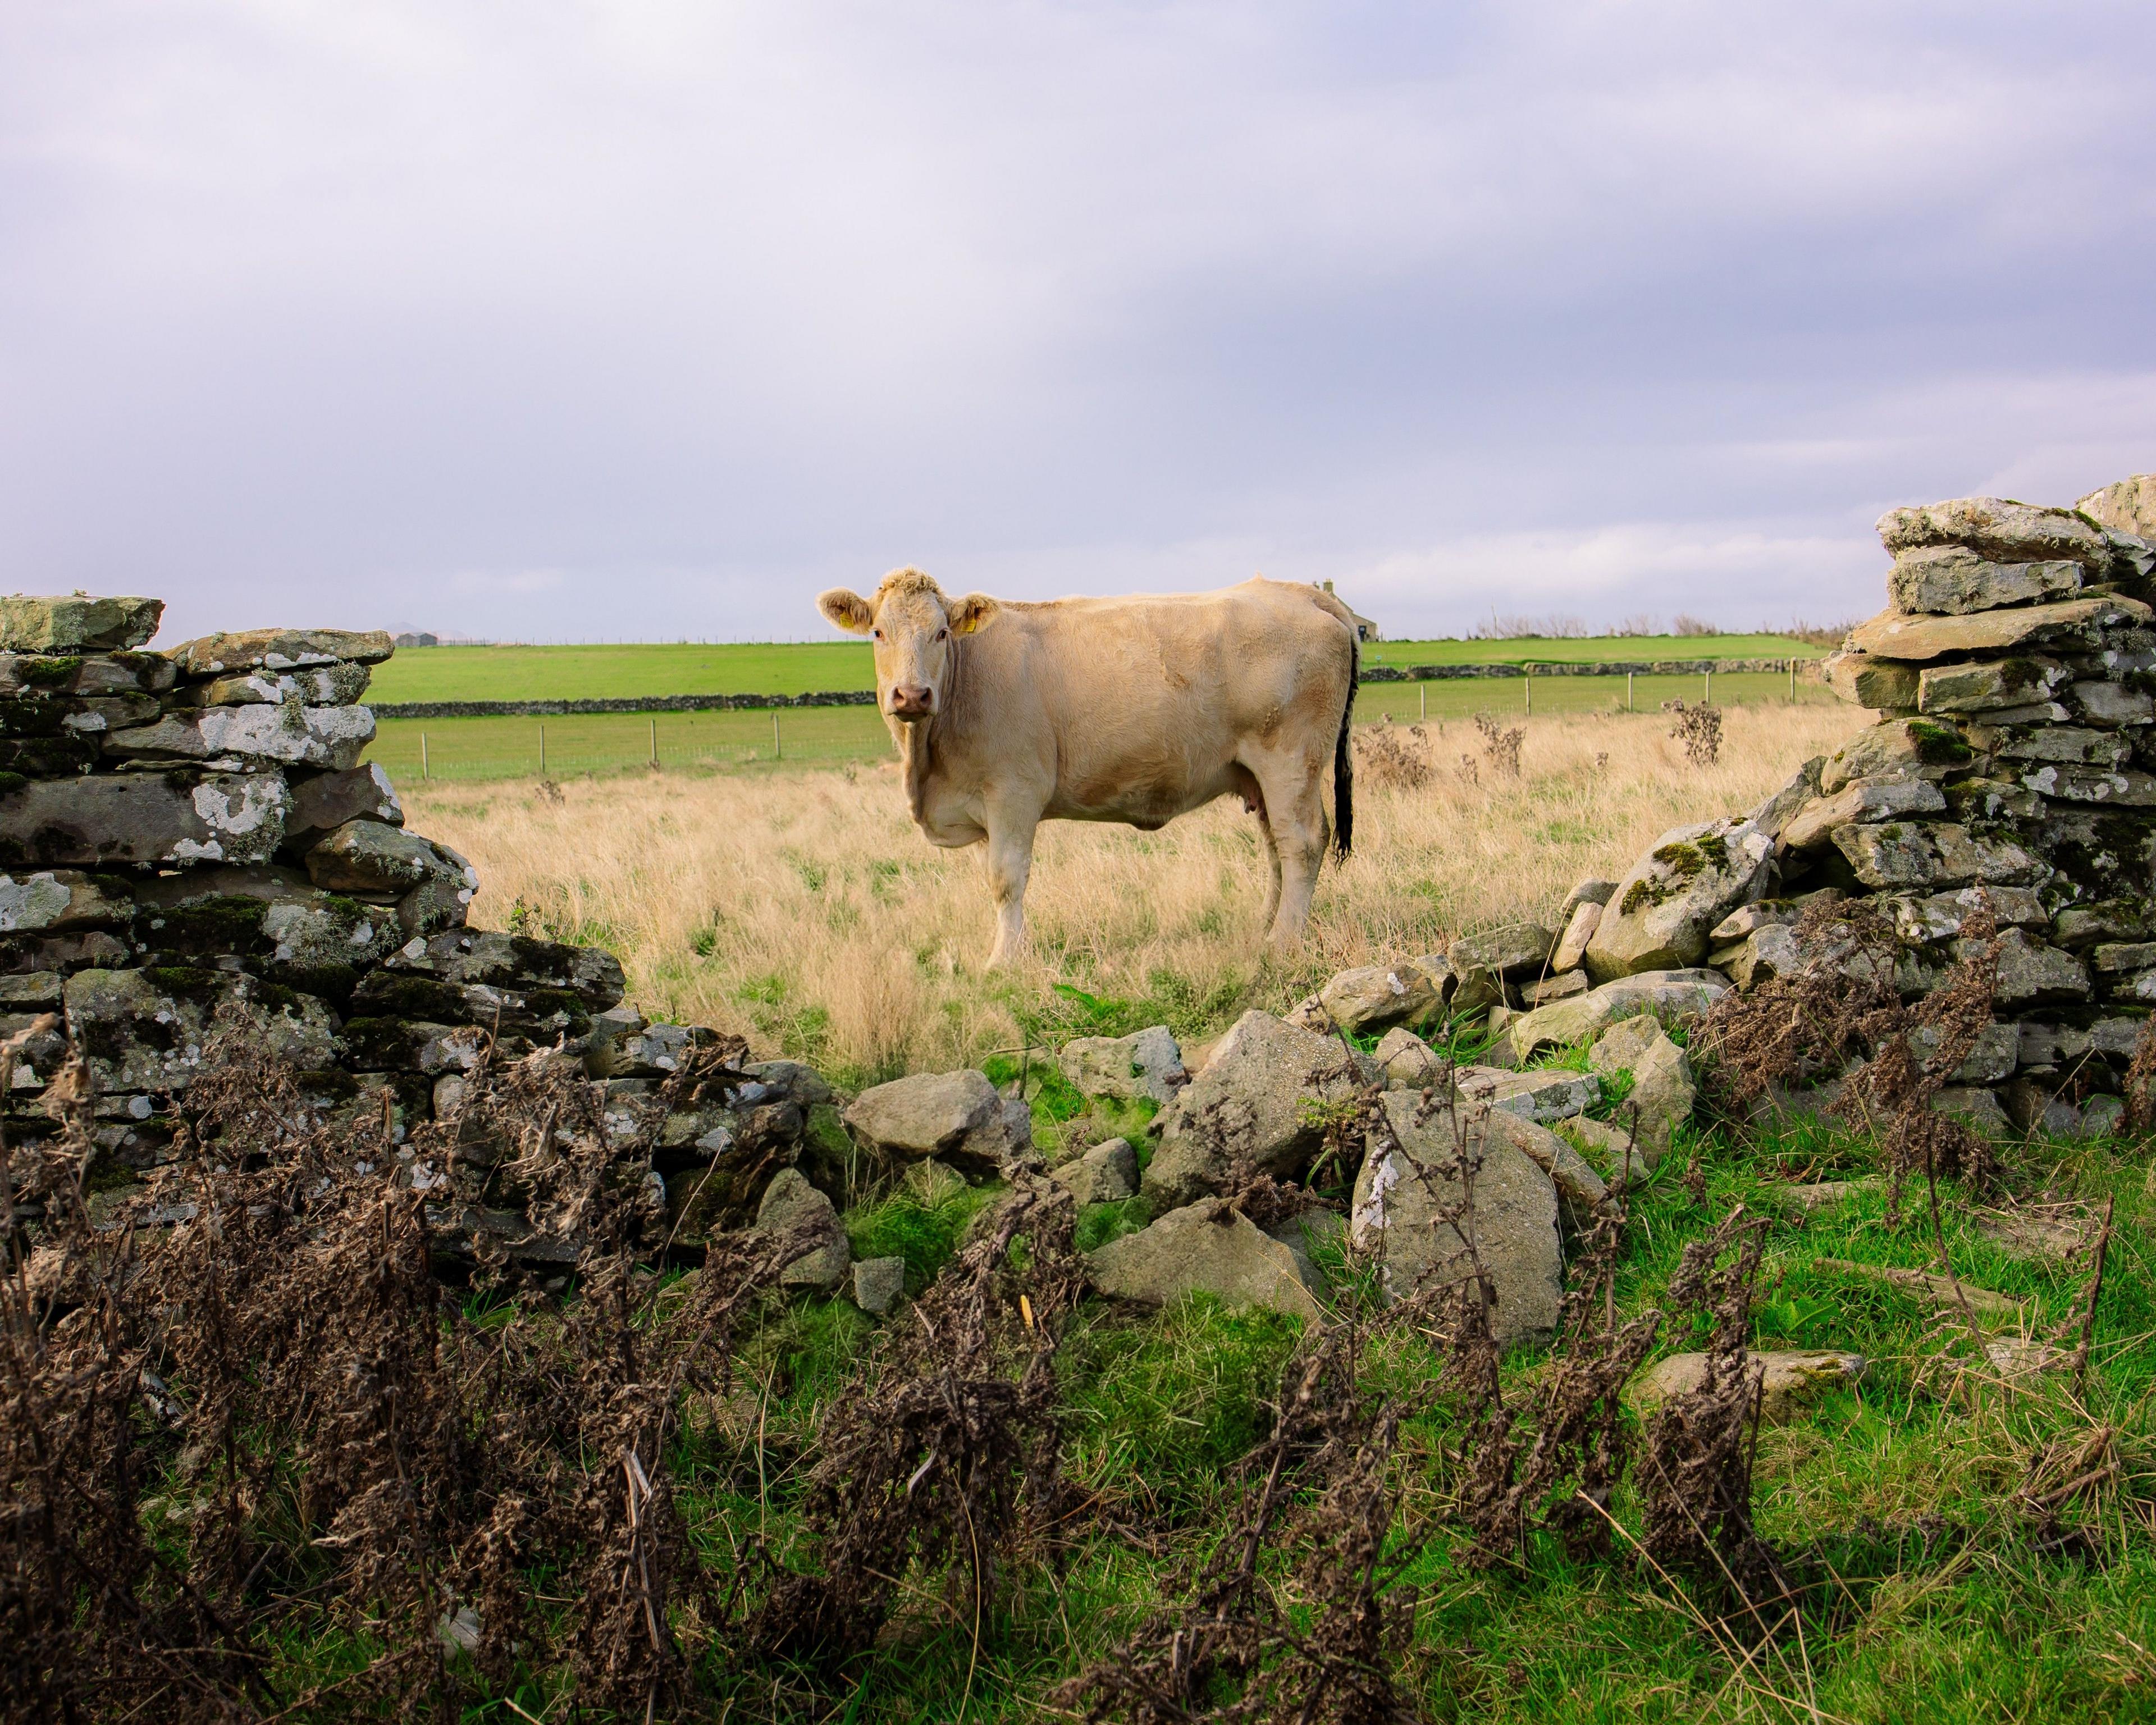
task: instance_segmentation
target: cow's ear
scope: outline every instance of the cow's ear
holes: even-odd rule
[[[835,588],[819,594],[817,603],[819,611],[831,623],[843,630],[857,634],[866,634],[872,632],[874,626],[874,613],[869,603],[850,590]]]
[[[954,634],[968,634],[978,630],[991,619],[998,608],[997,603],[987,595],[976,593],[952,602],[947,609],[949,626]]]

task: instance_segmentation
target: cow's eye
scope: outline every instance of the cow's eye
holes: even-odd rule
[[[873,638],[877,640],[880,640],[884,638],[882,630],[879,628],[873,630]]]
[[[937,639],[939,642],[948,638],[949,631],[947,628],[939,629]]]

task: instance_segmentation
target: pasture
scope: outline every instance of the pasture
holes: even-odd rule
[[[783,695],[872,688],[871,651],[865,641],[835,638],[801,643],[667,643],[556,645],[448,646],[403,649],[377,670],[370,696],[382,702],[614,698],[701,693]],[[1774,634],[1380,642],[1365,648],[1368,662],[1383,665],[1458,664],[1819,657],[1825,649]]]
[[[424,778],[455,783],[540,777],[543,735],[546,777],[642,772],[654,762],[669,769],[768,768],[777,757],[794,765],[870,763],[890,757],[891,745],[883,722],[872,707],[798,707],[773,711],[383,720],[368,757],[382,764],[401,785],[416,782]],[[1566,675],[1542,678],[1458,679],[1419,684],[1367,684],[1358,693],[1358,721],[1431,720],[1451,728],[1484,711],[1517,724],[1528,716],[1621,712],[1628,691],[1624,677]],[[1717,705],[1788,707],[1790,684],[1782,674],[1744,673],[1713,676],[1711,692]],[[1699,700],[1707,691],[1700,676],[1635,677],[1630,691],[1636,712],[1653,716],[1667,699]],[[1825,688],[1800,676],[1794,685],[1798,705],[1847,711]]]
[[[1517,778],[1492,766],[1472,725],[1453,719],[1428,727],[1436,775],[1419,790],[1358,783],[1356,857],[1322,875],[1308,949],[1286,967],[1257,956],[1265,866],[1252,819],[1224,801],[1148,835],[1122,828],[1050,822],[1042,828],[1029,901],[1034,957],[1010,973],[983,974],[991,921],[977,851],[937,851],[906,819],[895,768],[885,757],[780,773],[624,773],[558,783],[397,781],[412,824],[468,855],[483,880],[475,920],[613,947],[645,1014],[741,1031],[761,1050],[810,1060],[850,1083],[977,1062],[992,1054],[1097,1029],[1165,1021],[1183,1037],[1216,1032],[1250,1004],[1280,1009],[1335,968],[1430,951],[1449,937],[1502,920],[1546,917],[1582,875],[1619,872],[1667,827],[1755,804],[1806,757],[1830,752],[1859,722],[1851,708],[1836,703],[1731,707],[1719,765],[1691,767],[1661,714],[1573,713],[1528,719]]]

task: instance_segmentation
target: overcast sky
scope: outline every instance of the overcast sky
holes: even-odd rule
[[[952,588],[1024,597],[1326,578],[1394,634],[1462,632],[1496,609],[1618,619],[1688,611],[1732,626],[1864,615],[1884,597],[1872,520],[1889,505],[1984,491],[2058,502],[2156,463],[2156,8],[2144,3],[634,3],[0,0],[0,586],[166,595],[166,636],[264,623],[402,626],[519,639],[822,638],[812,595],[916,562]]]

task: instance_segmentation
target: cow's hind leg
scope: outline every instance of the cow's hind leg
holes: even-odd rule
[[[1274,851],[1276,886],[1269,920],[1270,941],[1276,950],[1291,950],[1298,944],[1306,923],[1327,839],[1322,805],[1322,762],[1286,755],[1260,762],[1253,768],[1262,790],[1267,832]]]
[[[992,808],[988,811],[986,865],[998,918],[996,938],[987,963],[991,969],[1015,961],[1025,947],[1024,900],[1029,875],[1031,853],[1039,819],[1038,813]]]
[[[1257,817],[1258,828],[1269,865],[1269,886],[1260,925],[1270,929],[1277,913],[1282,891],[1282,870],[1281,854],[1267,812],[1263,788],[1254,773],[1239,762],[1232,770],[1236,795],[1240,796],[1246,810]]]

